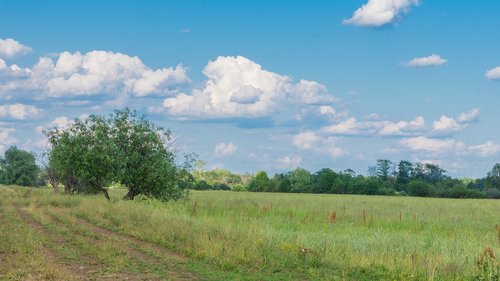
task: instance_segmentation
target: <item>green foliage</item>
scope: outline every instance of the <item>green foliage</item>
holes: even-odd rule
[[[427,183],[423,181],[419,180],[412,180],[408,185],[408,194],[413,196],[424,197],[429,196],[429,195],[431,191],[431,186]]]
[[[250,181],[247,187],[248,191],[259,192],[266,191],[272,184],[272,183],[267,174],[265,171],[259,171]]]
[[[116,111],[109,118],[93,115],[84,120],[75,119],[66,129],[55,129],[45,132],[52,148],[48,157],[48,167],[54,172],[55,176],[65,187],[65,191],[69,193],[92,193],[101,192],[109,199],[106,187],[112,182],[118,182],[129,188],[125,199],[132,199],[138,195],[142,195],[166,201],[179,199],[185,195],[187,189],[192,186],[193,178],[189,171],[193,157],[187,157],[187,161],[181,166],[176,166],[175,157],[171,144],[171,132],[156,126],[144,118],[129,110],[125,110]]]
[[[5,184],[11,184],[25,186],[33,186],[38,185],[39,168],[36,164],[36,158],[33,153],[19,149],[15,145],[5,151],[4,158],[0,158],[0,183]]]

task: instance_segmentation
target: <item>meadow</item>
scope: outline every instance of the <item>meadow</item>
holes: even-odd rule
[[[500,248],[500,204],[499,200],[473,199],[449,199],[375,196],[260,193],[217,191],[192,191],[188,200],[166,203],[142,198],[132,201],[120,200],[126,190],[111,189],[111,204],[101,196],[92,196],[57,194],[46,188],[34,189],[0,185],[0,279],[5,280],[238,280],[498,280]]]

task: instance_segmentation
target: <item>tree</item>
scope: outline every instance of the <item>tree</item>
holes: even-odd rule
[[[443,169],[438,166],[440,165],[429,163],[425,163],[424,167],[425,175],[424,177],[427,182],[431,183],[435,183],[442,180],[446,178],[446,170]]]
[[[408,185],[408,194],[412,196],[426,197],[430,195],[431,190],[431,186],[427,183],[423,181],[419,180],[412,180]]]
[[[117,160],[118,150],[112,139],[112,130],[104,118],[100,116],[92,115],[84,120],[77,119],[65,129],[55,129],[45,132],[52,149],[49,156],[49,165],[55,169],[65,187],[65,191],[71,193],[95,193],[99,192],[103,193],[107,200],[110,200],[106,187],[116,178],[118,165]]]
[[[250,191],[257,192],[261,192],[265,190],[271,185],[271,181],[265,171],[259,171],[250,181],[247,189]]]
[[[37,179],[39,174],[39,169],[36,163],[36,158],[34,154],[30,152],[24,150],[18,149],[15,145],[6,150],[4,155],[4,159],[0,159],[0,177],[1,183],[8,184],[12,184],[24,186],[33,186],[37,183]]]
[[[335,184],[337,180],[338,176],[335,172],[330,169],[326,168],[319,171],[314,174],[312,178],[313,178],[313,184],[312,191],[315,193],[340,193]]]
[[[492,189],[499,189],[500,191],[500,163],[496,163],[492,169],[492,170],[488,172],[486,179],[486,184],[487,188]]]
[[[392,166],[392,162],[390,160],[384,159],[378,159],[377,162],[377,175],[384,181],[386,181],[387,180],[389,175],[390,175],[390,170]]]
[[[161,128],[146,120],[144,116],[139,116],[134,112],[126,109],[119,111],[115,111],[109,118],[93,115],[84,120],[76,119],[65,129],[53,129],[45,132],[52,148],[49,154],[49,167],[53,168],[59,180],[64,186],[67,193],[91,193],[102,192],[109,201],[109,197],[106,187],[112,182],[119,182],[129,189],[124,199],[131,199],[140,194],[166,201],[179,199],[185,195],[188,188],[192,187],[194,179],[190,171],[195,159],[193,155],[187,155],[184,164],[178,166],[175,162],[175,156],[171,141],[172,137],[170,131]]]
[[[291,183],[292,187],[291,191],[294,192],[308,192],[311,184],[311,177],[310,172],[302,168],[298,167],[290,173],[289,179]]]
[[[399,162],[398,167],[397,176],[397,180],[396,180],[398,184],[407,184],[410,180],[411,176],[413,172],[413,165],[412,163],[408,161],[403,160]]]
[[[116,110],[110,119],[110,125],[113,132],[113,144],[116,146],[118,155],[117,164],[120,170],[115,180],[119,181],[128,188],[128,192],[124,198],[132,200],[139,194],[167,201],[171,199],[180,199],[189,185],[194,179],[189,178],[193,176],[187,172],[195,161],[194,157],[188,158],[184,169],[176,166],[172,143],[172,136],[170,131],[157,126],[135,112],[128,109],[117,111]],[[181,186],[185,182],[187,186]]]

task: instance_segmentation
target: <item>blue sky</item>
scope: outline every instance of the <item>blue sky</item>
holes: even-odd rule
[[[298,166],[314,171],[324,167],[340,170],[351,168],[362,174],[380,158],[438,163],[453,176],[482,177],[500,158],[500,132],[497,128],[500,103],[500,30],[500,2],[495,0],[473,1],[379,0],[343,1],[2,1],[0,23],[0,151],[13,144],[38,152],[45,150],[41,129],[66,125],[72,118],[95,114],[106,114],[117,108],[130,107],[148,115],[155,122],[173,130],[180,150],[196,152],[211,167],[222,167],[238,172],[253,172],[262,168],[272,173],[286,171]]]

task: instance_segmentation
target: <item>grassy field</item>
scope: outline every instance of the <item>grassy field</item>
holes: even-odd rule
[[[498,280],[500,248],[500,200],[464,200],[400,197],[223,192],[219,191],[192,192],[189,200],[165,204],[152,200],[120,201],[123,190],[112,190],[113,203],[107,203],[102,196],[74,196],[53,194],[49,189],[35,189],[29,193],[27,188],[0,186],[0,279],[5,280],[307,280]]]

